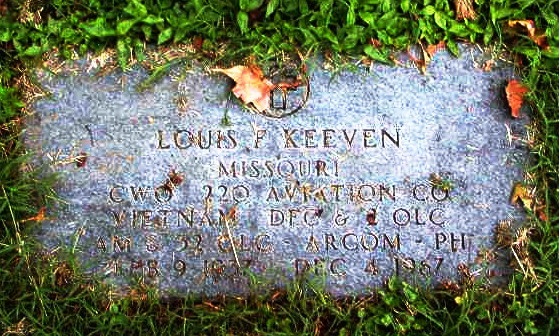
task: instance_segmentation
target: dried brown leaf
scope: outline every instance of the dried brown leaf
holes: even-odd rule
[[[487,72],[491,71],[493,66],[495,65],[495,61],[492,59],[485,61],[483,66],[482,69],[483,71]]]
[[[66,286],[71,283],[72,278],[73,274],[73,270],[70,268],[68,264],[63,262],[56,268],[54,272],[56,285],[60,287]]]
[[[438,44],[434,45],[428,45],[426,49],[426,51],[430,58],[431,58],[438,52],[445,49],[446,47],[446,45],[444,41],[440,41]]]
[[[268,109],[270,105],[270,91],[274,89],[275,85],[270,81],[264,77],[262,71],[256,66],[235,66],[228,69],[222,69],[218,68],[212,69],[212,71],[224,73],[235,81],[236,85],[232,90],[233,93],[246,104],[252,103],[257,110],[262,113]]]
[[[513,186],[513,189],[510,200],[511,204],[516,204],[520,201],[526,209],[531,210],[532,210],[533,202],[533,197],[528,191],[525,186],[521,185],[523,184],[519,182]]]
[[[4,15],[7,11],[8,9],[7,2],[9,1],[5,0],[0,0],[0,16]]]
[[[204,38],[200,36],[194,36],[192,42],[192,46],[196,51],[200,51],[202,48],[204,42]]]
[[[373,46],[373,47],[378,48],[382,46],[382,43],[377,39],[371,38],[368,43]]]
[[[495,238],[498,245],[504,247],[508,247],[512,245],[514,233],[512,227],[512,220],[500,220],[495,230]]]
[[[535,43],[543,49],[547,51],[550,47],[547,41],[547,36],[544,34],[538,34],[540,35],[536,35],[531,38]]]
[[[538,218],[543,221],[547,221],[548,219],[546,212],[546,205],[534,196],[534,193],[530,193],[525,186],[520,183],[516,183],[513,187],[510,200],[512,204],[516,204],[520,201],[523,205],[525,209],[529,211],[533,211]]]
[[[529,90],[517,80],[510,80],[506,88],[506,92],[507,100],[511,109],[511,113],[514,118],[519,118],[520,109],[522,105],[524,96]]]
[[[525,29],[529,38],[540,47],[545,50],[549,49],[549,45],[547,41],[547,36],[543,32],[538,33],[535,24],[533,20],[510,20],[508,23],[509,27],[515,28],[517,27],[521,27]]]
[[[529,37],[533,37],[535,35],[536,29],[535,24],[533,20],[510,20],[508,23],[509,27],[513,27],[513,28],[518,25],[519,26],[524,27],[527,31]]]
[[[34,221],[40,222],[48,219],[50,219],[45,217],[46,208],[42,206],[36,216],[31,217],[24,220],[21,222]]]
[[[87,153],[83,152],[80,152],[78,156],[76,158],[76,166],[79,168],[81,168],[85,166],[87,161]]]
[[[212,303],[208,301],[204,301],[206,302],[203,302],[203,304],[215,310],[220,311],[221,309],[220,307],[215,305]]]
[[[427,68],[427,62],[430,60],[428,55],[426,51],[424,49],[422,45],[422,49],[423,59],[417,58],[411,53],[409,48],[407,52],[409,57],[423,76],[427,73],[426,66]]]
[[[227,221],[236,222],[237,220],[237,206],[235,205],[233,205],[228,211],[225,217]]]
[[[455,3],[456,13],[456,19],[458,20],[462,20],[466,19],[471,20],[475,20],[477,16],[477,15],[473,7],[473,0],[455,0],[454,3]]]
[[[458,294],[462,292],[462,290],[458,284],[448,279],[444,279],[437,285],[436,289],[446,291],[454,294]]]
[[[545,205],[542,205],[538,207],[537,206],[535,210],[536,214],[540,220],[545,221],[549,220],[548,219],[546,212],[546,208]]]

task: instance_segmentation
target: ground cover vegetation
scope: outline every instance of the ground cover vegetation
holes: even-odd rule
[[[0,0],[0,331],[5,335],[45,335],[142,334],[281,335],[302,334],[315,335],[392,334],[459,335],[474,334],[497,335],[530,334],[557,335],[559,331],[559,140],[559,2],[544,0],[455,0],[340,0],[248,0],[232,1],[200,0],[186,1],[152,0],[103,1],[99,0]],[[159,300],[149,288],[138,286],[126,298],[118,298],[98,284],[84,279],[73,265],[71,256],[39,253],[27,231],[45,218],[44,208],[55,200],[52,178],[38,178],[37,173],[26,168],[26,153],[19,140],[31,76],[27,69],[41,63],[43,53],[56,49],[67,59],[91,51],[116,50],[120,66],[126,69],[131,59],[142,60],[149,45],[185,44],[196,50],[198,56],[225,67],[249,56],[257,62],[272,58],[279,53],[318,51],[340,62],[350,59],[372,62],[394,63],[391,54],[416,42],[426,46],[438,45],[441,40],[452,53],[458,53],[456,42],[466,41],[492,47],[494,58],[505,52],[511,54],[527,92],[524,101],[534,120],[534,135],[530,144],[535,163],[526,171],[529,182],[514,187],[513,199],[525,205],[529,217],[521,232],[508,232],[506,223],[500,224],[496,239],[500,247],[515,250],[514,273],[509,286],[489,290],[476,283],[446,283],[434,290],[427,291],[393,279],[375,293],[363,298],[334,299],[312,283],[295,281],[288,288],[245,298],[211,298]],[[425,66],[427,59],[419,59],[418,68]],[[165,68],[154,67],[155,77]]]

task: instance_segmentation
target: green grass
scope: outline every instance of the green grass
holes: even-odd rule
[[[202,0],[178,2],[167,0],[103,1],[97,0],[7,1],[7,12],[0,16],[0,329],[6,335],[54,335],[131,334],[146,335],[207,334],[211,335],[266,334],[272,335],[315,334],[351,335],[357,334],[492,335],[559,334],[559,138],[559,4],[555,2],[523,0],[476,1],[477,20],[456,21],[454,3],[445,0],[405,1],[378,0],[360,1],[251,0],[231,1]],[[456,52],[456,41],[467,41],[491,44],[517,55],[523,61],[519,70],[525,84],[532,90],[527,99],[535,121],[534,164],[528,171],[546,208],[546,222],[529,213],[528,225],[532,227],[529,251],[534,263],[535,279],[517,270],[508,286],[502,289],[454,288],[426,291],[392,280],[385,287],[365,298],[334,299],[324,292],[303,282],[294,282],[285,290],[244,298],[186,298],[162,302],[146,288],[137,287],[130,298],[119,299],[101,284],[88,282],[73,268],[71,256],[38,254],[32,239],[26,234],[35,221],[25,221],[54,200],[52,178],[39,177],[25,166],[25,152],[18,140],[21,124],[23,93],[16,83],[27,67],[35,65],[42,53],[56,46],[66,58],[78,53],[116,48],[121,66],[126,68],[130,55],[143,60],[146,44],[192,43],[193,38],[200,42],[199,55],[213,63],[227,64],[251,55],[265,61],[280,52],[324,51],[339,59],[365,56],[377,61],[390,63],[390,54],[419,41],[430,45],[444,39],[450,51]],[[508,28],[508,20],[533,19],[537,28],[548,35],[549,50],[542,50],[521,30]],[[371,39],[379,40],[381,47],[372,46]]]

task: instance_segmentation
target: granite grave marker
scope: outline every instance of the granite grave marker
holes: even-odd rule
[[[488,73],[474,66],[484,57],[474,46],[462,45],[462,57],[453,59],[445,50],[436,54],[425,77],[414,68],[377,65],[354,72],[329,73],[317,62],[309,67],[309,87],[288,93],[290,104],[311,92],[304,107],[286,118],[271,118],[253,112],[230,100],[231,81],[223,75],[211,74],[200,67],[187,70],[177,64],[167,76],[140,93],[136,87],[149,76],[141,67],[96,77],[90,61],[80,60],[65,64],[69,72],[57,75],[43,69],[37,70],[38,80],[53,96],[38,100],[33,107],[36,114],[27,121],[25,140],[37,164],[45,164],[60,175],[56,191],[65,202],[51,211],[37,235],[49,250],[60,246],[75,251],[84,270],[119,286],[134,283],[139,278],[169,294],[235,294],[247,292],[247,272],[263,277],[272,286],[281,286],[298,275],[324,277],[328,290],[337,295],[365,293],[393,275],[430,286],[444,279],[460,281],[460,267],[468,267],[478,277],[501,279],[508,271],[506,260],[480,260],[485,250],[500,254],[494,243],[494,230],[498,221],[507,218],[523,219],[521,213],[507,202],[513,183],[522,179],[522,170],[527,158],[525,120],[512,120],[501,91],[514,70],[501,64]]]

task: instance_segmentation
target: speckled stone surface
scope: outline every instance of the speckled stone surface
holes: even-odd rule
[[[522,212],[507,202],[514,182],[522,180],[528,152],[525,146],[527,116],[513,121],[503,93],[507,80],[514,77],[512,68],[499,64],[488,73],[475,66],[483,57],[474,46],[461,46],[462,56],[456,60],[444,51],[436,53],[424,77],[412,66],[391,67],[379,65],[353,72],[329,73],[318,63],[310,67],[311,95],[305,107],[292,116],[278,119],[255,114],[228,97],[232,81],[223,75],[205,73],[200,67],[186,71],[179,66],[143,93],[135,89],[149,75],[139,67],[123,74],[118,71],[100,78],[89,72],[86,61],[75,61],[75,74],[57,75],[38,69],[39,82],[53,95],[34,104],[35,115],[28,119],[24,136],[28,148],[35,152],[33,161],[60,175],[56,190],[65,203],[49,211],[49,218],[36,234],[48,250],[58,247],[76,252],[84,270],[122,288],[142,280],[171,295],[246,294],[249,272],[262,280],[260,290],[284,285],[298,274],[324,280],[328,289],[336,295],[364,294],[394,274],[430,286],[446,278],[461,281],[457,266],[464,262],[477,277],[495,281],[507,279],[507,255],[493,244],[496,222],[509,217],[522,222]],[[448,195],[433,184],[432,173],[453,185]],[[490,249],[497,258],[491,262],[477,256]],[[225,113],[231,125],[223,125]]]

